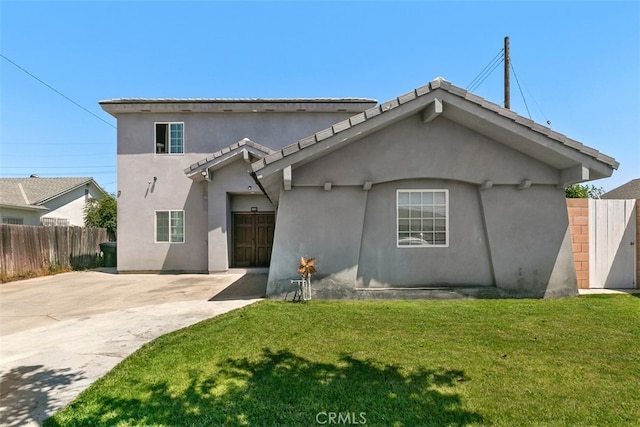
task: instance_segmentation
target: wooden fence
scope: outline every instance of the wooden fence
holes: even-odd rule
[[[638,277],[640,270],[640,251],[637,246],[640,241],[640,199],[621,200],[589,199],[567,199],[569,222],[576,270],[579,288],[610,288],[615,289],[640,288]]]
[[[17,277],[29,277],[45,273],[54,270],[81,269],[97,267],[101,265],[100,249],[99,244],[108,241],[107,229],[60,226],[32,226],[0,224],[0,278],[4,281]]]

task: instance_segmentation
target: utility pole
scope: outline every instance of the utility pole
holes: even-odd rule
[[[504,38],[504,56],[505,54],[504,63],[504,106],[506,109],[510,109],[510,61],[509,40],[508,36]]]

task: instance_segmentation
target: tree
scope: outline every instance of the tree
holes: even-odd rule
[[[604,192],[603,188],[592,185],[587,185],[573,184],[565,189],[565,194],[567,198],[587,198],[598,199]]]
[[[106,229],[110,240],[115,241],[116,239],[117,221],[117,203],[116,198],[112,195],[103,195],[100,199],[90,198],[87,202],[84,209],[84,222],[86,227],[98,227]]]

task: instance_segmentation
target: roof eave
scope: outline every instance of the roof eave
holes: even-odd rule
[[[304,113],[331,112],[358,113],[377,104],[377,100],[365,98],[307,99],[302,98],[298,99],[121,99],[100,101],[99,103],[103,110],[115,117],[119,114],[138,113],[190,113],[194,112],[207,113]]]
[[[368,110],[289,146],[253,164],[252,169],[258,178],[267,176],[292,165],[300,165],[312,160],[316,155],[324,155],[341,145],[355,141],[383,127],[423,110],[436,100],[445,104],[441,114],[445,117],[458,122],[490,137],[507,132],[512,135],[520,135],[516,144],[503,137],[503,143],[562,171],[579,166],[588,168],[590,174],[580,174],[579,182],[607,177],[620,165],[614,159],[552,130],[523,117],[510,110],[498,106],[440,79],[437,79],[427,85],[379,106]],[[573,171],[564,174],[575,179]],[[476,128],[482,127],[483,132]]]
[[[17,205],[2,203],[0,203],[0,207],[3,208],[7,208],[19,210],[36,211],[46,211],[50,210],[48,208],[44,206],[32,205]]]
[[[108,193],[98,185],[92,177],[88,179],[68,188],[40,200],[33,202],[34,205],[41,205],[75,190],[80,187],[85,186],[89,184],[93,184],[104,196]]]
[[[257,143],[247,138],[245,138],[204,158],[184,169],[184,173],[191,179],[197,182],[203,181],[209,175],[201,173],[205,171],[214,171],[236,161],[241,155],[248,164],[267,155],[274,153],[272,149]],[[251,157],[255,158],[252,161]]]

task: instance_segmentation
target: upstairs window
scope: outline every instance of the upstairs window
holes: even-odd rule
[[[184,123],[176,122],[169,123],[155,123],[155,154],[183,154],[184,150]]]
[[[397,247],[401,248],[408,247],[447,247],[449,243],[448,202],[448,190],[397,190]]]

